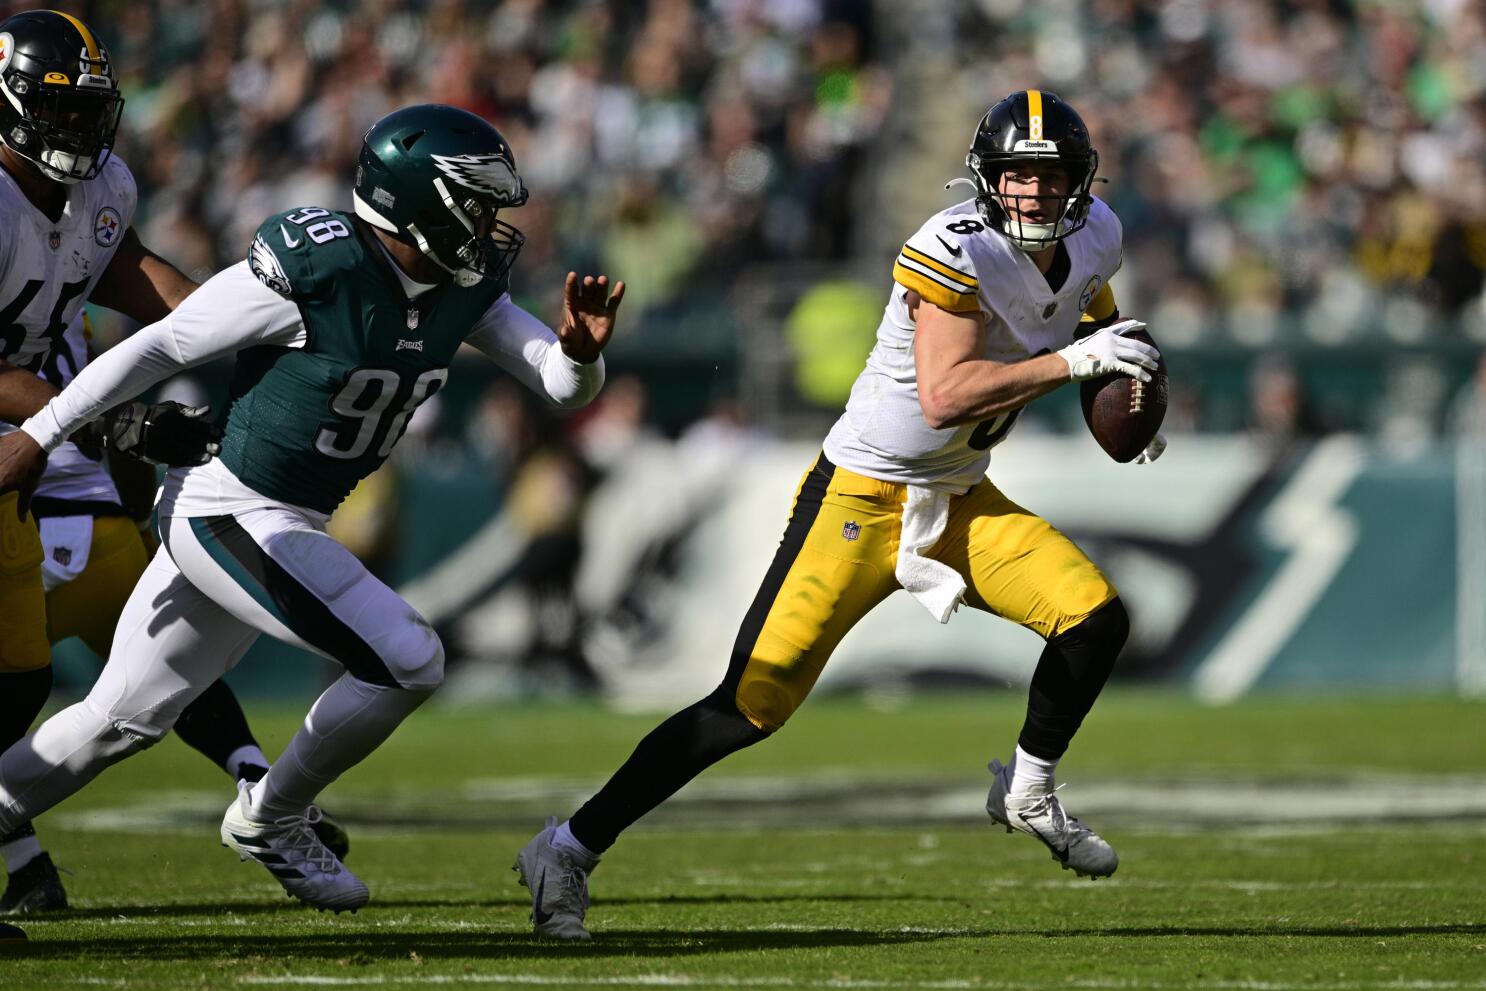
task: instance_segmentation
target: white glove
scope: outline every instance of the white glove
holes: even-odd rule
[[[1127,374],[1143,382],[1151,381],[1150,372],[1158,367],[1159,352],[1154,346],[1122,336],[1146,326],[1143,322],[1131,319],[1119,322],[1073,343],[1057,352],[1070,367],[1070,380],[1081,381],[1098,378],[1115,373]]]
[[[1158,432],[1148,446],[1132,462],[1139,465],[1150,464],[1154,462],[1163,454],[1167,447],[1167,440]]]

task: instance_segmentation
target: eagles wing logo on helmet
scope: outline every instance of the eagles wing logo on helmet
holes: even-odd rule
[[[447,156],[434,154],[431,159],[445,176],[467,188],[490,194],[509,204],[524,200],[526,191],[511,162],[504,155],[496,154]]]
[[[248,257],[251,271],[264,285],[283,296],[287,297],[291,296],[291,287],[287,276],[273,251],[260,235],[255,238],[250,248]]]

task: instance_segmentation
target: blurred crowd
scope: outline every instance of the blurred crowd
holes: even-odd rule
[[[510,218],[528,234],[513,290],[530,309],[547,315],[567,267],[608,271],[628,281],[627,319],[615,348],[634,365],[687,352],[728,355],[751,333],[729,293],[749,271],[879,273],[883,231],[872,198],[888,196],[905,160],[943,154],[902,140],[911,119],[944,120],[921,101],[945,100],[968,120],[992,99],[1030,84],[1060,92],[1090,123],[1109,184],[1095,187],[1124,220],[1127,263],[1117,285],[1123,309],[1149,319],[1165,346],[1228,344],[1244,348],[1459,344],[1467,367],[1486,336],[1486,5],[1467,0],[924,0],[898,4],[852,0],[131,0],[79,5],[110,45],[128,99],[119,148],[141,182],[140,228],[148,244],[198,278],[238,259],[258,222],[272,211],[312,203],[342,208],[363,128],[394,106],[428,100],[458,104],[493,120],[511,140],[533,199]],[[917,59],[948,68],[941,86],[907,95],[893,86]],[[1325,426],[1371,427],[1351,410],[1310,418]],[[1467,372],[1446,366],[1436,391],[1454,392]],[[1396,376],[1383,386],[1416,390],[1424,376]],[[1230,430],[1244,418],[1216,411],[1213,427]],[[842,344],[853,355],[871,326]],[[1302,387],[1311,376],[1304,356],[1295,370]],[[1425,415],[1443,423],[1443,399]],[[1426,404],[1414,394],[1391,406]]]
[[[959,12],[959,29],[953,43],[976,90],[1000,95],[1036,80],[1074,102],[1091,126],[1110,185],[1095,189],[1114,206],[1125,225],[1127,272],[1121,278],[1124,296],[1158,319],[1167,340],[1195,340],[1219,320],[1230,339],[1254,346],[1295,337],[1324,346],[1379,335],[1383,341],[1413,342],[1448,333],[1486,341],[1486,311],[1481,307],[1486,255],[1486,5],[1470,0],[979,0],[940,5]]]
[[[516,292],[542,295],[558,287],[566,267],[581,265],[622,274],[630,286],[630,312],[676,303],[705,285],[709,294],[745,261],[845,256],[851,247],[850,196],[862,149],[878,129],[891,95],[886,73],[871,59],[873,18],[867,0],[501,0],[205,0],[130,0],[80,5],[110,47],[127,100],[118,151],[133,168],[142,189],[139,221],[147,244],[198,277],[240,259],[259,222],[273,211],[306,204],[349,208],[348,181],[365,127],[390,109],[416,102],[451,103],[487,117],[510,139],[532,198],[511,220],[529,236],[518,266]]]

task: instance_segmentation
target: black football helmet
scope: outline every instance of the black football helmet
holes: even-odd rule
[[[36,165],[50,179],[68,184],[97,177],[111,152],[124,104],[106,50],[87,25],[72,15],[48,10],[22,12],[0,22],[0,142]]]
[[[1068,104],[1052,93],[1036,90],[1015,92],[991,107],[980,120],[966,162],[974,177],[977,207],[985,222],[1023,251],[1041,251],[1086,225],[1098,159],[1083,120]],[[1008,209],[1009,200],[1045,198],[1004,194],[998,189],[1001,174],[1017,162],[1056,160],[1067,168],[1071,184],[1068,194],[1058,198],[1050,223],[1024,222],[1021,209]]]

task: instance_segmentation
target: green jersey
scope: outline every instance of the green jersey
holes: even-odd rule
[[[272,216],[259,227],[248,261],[258,279],[297,305],[305,333],[294,346],[260,345],[237,352],[220,458],[244,484],[271,498],[328,514],[391,453],[415,410],[444,384],[453,355],[486,311],[507,291],[507,279],[485,280],[467,288],[449,283],[409,299],[397,272],[368,227],[350,214],[309,207]]]

